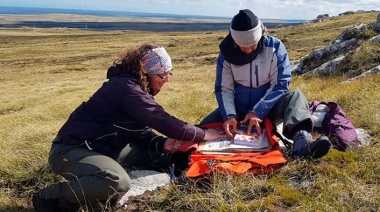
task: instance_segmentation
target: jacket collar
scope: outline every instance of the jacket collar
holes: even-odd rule
[[[240,50],[240,49],[235,43],[232,37],[230,32],[226,37],[219,45],[220,51],[226,61],[232,64],[237,65],[243,65],[252,62],[262,50],[264,45],[264,36],[260,39],[258,48],[254,51],[249,54],[246,54]]]

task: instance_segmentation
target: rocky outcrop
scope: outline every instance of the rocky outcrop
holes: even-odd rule
[[[301,59],[297,66],[293,67],[292,73],[296,75],[300,75],[306,73],[315,69],[325,64],[330,61],[342,56],[358,47],[358,41],[357,37],[367,29],[366,25],[362,24],[358,25],[344,31],[335,39],[329,43],[326,47],[319,49],[313,50],[308,56],[301,58]],[[320,71],[324,73],[332,71],[326,71]],[[325,66],[326,67],[331,68],[331,66]],[[333,62],[336,63],[336,61]]]
[[[380,35],[376,35],[378,36],[375,36],[369,39],[369,41],[380,43]]]
[[[380,33],[380,12],[378,16],[377,15],[377,20],[376,21],[372,26],[373,30],[374,30],[379,33]]]
[[[307,23],[311,23],[320,22],[326,19],[327,18],[329,18],[329,14],[322,14],[318,15],[316,19],[314,19]]]
[[[343,31],[340,35],[323,48],[312,50],[309,55],[302,58],[298,61],[292,62],[292,73],[295,75],[311,75],[315,74],[320,75],[331,75],[336,74],[340,67],[340,63],[346,63],[350,59],[345,57],[359,48],[364,38],[367,31],[372,30],[380,34],[380,14],[379,14],[375,23],[372,23],[367,25],[363,24],[359,24]],[[380,35],[378,34],[365,41],[374,42],[380,42]],[[369,73],[377,73],[377,67],[368,71],[365,71],[363,77]],[[356,73],[355,70],[350,70],[351,73]]]
[[[343,82],[343,83],[347,83],[359,78],[361,78],[369,75],[378,74],[380,71],[380,65],[378,66],[377,66],[365,72],[364,72],[361,74],[348,80]]]
[[[335,71],[340,63],[344,58],[344,56],[342,56],[337,58],[336,58],[325,63],[309,72],[308,72],[303,75],[310,75],[314,74],[323,75],[331,75],[335,73]]]
[[[333,18],[333,16],[330,17],[329,14],[321,14],[316,17],[316,18],[309,21],[304,22],[304,24],[308,24],[312,23],[321,22],[331,18]],[[340,13],[338,16],[350,15],[360,13],[365,13],[378,12],[380,11],[373,10],[369,11],[359,10],[355,12],[353,11],[347,11],[343,13]]]

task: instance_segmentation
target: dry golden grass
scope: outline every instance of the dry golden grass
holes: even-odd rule
[[[69,115],[82,101],[86,101],[95,90],[104,82],[106,70],[120,52],[129,47],[135,47],[145,42],[157,42],[166,47],[174,62],[174,76],[156,98],[168,112],[191,123],[197,123],[216,106],[213,90],[215,66],[219,43],[228,31],[217,31],[210,34],[199,32],[169,32],[161,33],[122,31],[98,31],[52,28],[53,29],[21,28],[22,29],[0,29],[0,94],[2,103],[0,109],[0,211],[32,211],[29,198],[32,192],[60,179],[47,171],[47,156],[51,141]],[[273,175],[260,177],[246,176],[215,176],[211,184],[206,184],[207,192],[202,192],[197,186],[189,184],[190,188],[182,191],[180,186],[166,190],[168,197],[161,199],[159,204],[148,205],[145,209],[181,211],[369,211],[377,211],[380,207],[380,169],[378,165],[380,150],[379,144],[380,116],[378,109],[380,105],[380,75],[363,78],[346,84],[340,84],[346,77],[312,78],[294,77],[291,87],[301,89],[309,100],[336,101],[341,105],[357,127],[367,129],[374,137],[370,146],[348,151],[343,153],[333,150],[320,161],[313,163],[302,161],[293,161]],[[270,33],[284,39],[292,61],[309,53],[311,49],[322,47],[337,36],[342,30],[360,22],[375,22],[377,14],[373,13],[335,18],[325,22],[288,28],[270,29]]]

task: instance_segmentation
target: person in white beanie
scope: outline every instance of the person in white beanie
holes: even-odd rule
[[[327,154],[330,148],[330,141],[325,135],[314,141],[310,133],[313,128],[313,123],[306,98],[302,92],[298,90],[289,91],[289,86],[291,79],[291,72],[289,59],[287,51],[280,39],[267,35],[263,22],[250,10],[244,9],[234,16],[231,22],[229,33],[219,45],[220,51],[217,62],[216,70],[215,91],[218,107],[201,121],[200,125],[215,122],[224,122],[223,126],[227,135],[232,138],[237,130],[238,121],[248,122],[248,132],[254,127],[261,133],[261,123],[267,117],[275,123],[282,121],[284,126],[282,134],[294,141],[292,152],[296,158],[320,158]]]

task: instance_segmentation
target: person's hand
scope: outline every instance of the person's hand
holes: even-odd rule
[[[208,141],[213,140],[220,138],[225,138],[227,137],[223,130],[213,129],[205,129],[207,130],[203,130],[205,131],[205,135],[204,140]]]
[[[223,123],[223,128],[225,132],[228,137],[233,138],[237,131],[237,120],[234,118],[232,117],[228,119]]]
[[[248,122],[247,133],[248,134],[250,134],[251,131],[253,126],[255,126],[258,134],[261,135],[261,128],[260,124],[262,121],[255,113],[251,112],[249,112],[245,117],[243,121],[241,122]]]
[[[178,150],[176,149],[178,149],[187,141],[175,140],[177,139],[168,138],[164,143],[164,144],[163,148],[165,153],[174,152]]]

